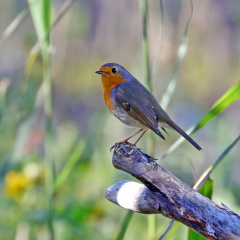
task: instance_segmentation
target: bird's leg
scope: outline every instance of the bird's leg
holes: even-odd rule
[[[123,143],[127,143],[129,139],[130,139],[142,131],[144,130],[142,129],[141,129],[129,137],[122,141],[116,143],[110,148],[110,152],[116,145]],[[135,144],[131,144],[135,146],[136,142]],[[141,138],[143,134],[142,134],[140,138]],[[139,139],[140,140],[139,138],[137,141],[137,143]]]
[[[145,130],[144,131],[141,135],[136,141],[134,144],[135,146],[142,137],[148,130],[149,129]]]
[[[137,132],[126,139],[120,142],[120,143],[124,143],[128,142],[129,138],[130,139],[142,131],[144,130],[142,129],[141,129],[138,131]]]

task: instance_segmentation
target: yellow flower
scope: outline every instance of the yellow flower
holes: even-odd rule
[[[6,185],[4,191],[6,195],[6,196],[14,198],[17,197],[23,193],[26,189],[30,187],[31,183],[31,179],[26,175],[22,172],[19,172],[12,171],[8,172],[5,178],[6,182]]]

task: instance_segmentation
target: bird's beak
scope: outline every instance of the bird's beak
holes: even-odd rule
[[[94,73],[101,74],[105,74],[105,72],[101,71],[97,71]]]

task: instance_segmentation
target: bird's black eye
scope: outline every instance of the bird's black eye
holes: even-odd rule
[[[113,67],[115,68],[112,68],[112,73],[116,73],[118,71],[117,68]]]

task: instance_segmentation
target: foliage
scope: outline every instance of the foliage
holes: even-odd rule
[[[188,230],[178,223],[167,235],[172,226],[168,219],[161,216],[147,220],[146,216],[129,213],[104,200],[104,190],[117,181],[132,177],[112,168],[110,146],[128,135],[130,130],[125,128],[106,111],[101,94],[101,84],[94,72],[106,61],[115,61],[121,63],[140,80],[146,80],[146,84],[158,98],[162,95],[169,112],[184,126],[197,123],[189,132],[195,132],[203,151],[199,153],[186,144],[178,148],[184,153],[185,158],[194,159],[195,174],[179,157],[176,166],[182,166],[173,173],[182,178],[186,175],[202,176],[203,171],[214,180],[213,200],[219,203],[223,201],[235,211],[239,208],[239,186],[238,161],[239,149],[233,148],[239,139],[229,145],[239,129],[239,110],[240,83],[235,81],[239,78],[238,33],[235,28],[239,23],[239,4],[233,1],[210,8],[215,12],[208,17],[209,5],[194,2],[194,10],[191,1],[173,3],[141,0],[138,7],[138,2],[120,1],[109,4],[96,1],[51,1],[47,0],[11,1],[3,0],[0,5],[1,30],[0,43],[1,54],[0,79],[0,176],[1,180],[0,211],[0,240],[17,239],[21,237],[25,239],[112,239],[116,236],[120,239],[146,239],[187,239]],[[179,152],[171,153],[180,144],[179,140],[167,151],[174,136],[170,130],[169,136],[165,142],[149,135],[139,145],[149,153],[165,157],[174,164],[174,158]],[[229,146],[213,165],[212,162],[228,144]],[[191,232],[189,238],[197,239],[195,233]],[[142,24],[146,24],[144,30],[141,37]],[[142,45],[144,58],[140,58]],[[197,13],[206,13],[205,17]],[[193,182],[189,177],[189,185]],[[142,22],[139,16],[141,10]],[[225,162],[220,160],[227,157]]]

